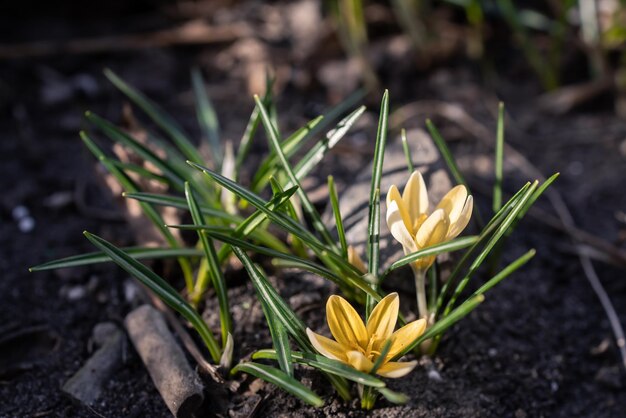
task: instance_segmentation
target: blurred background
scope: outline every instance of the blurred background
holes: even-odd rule
[[[86,127],[82,113],[90,109],[128,128],[136,118],[122,95],[103,77],[102,70],[108,67],[162,106],[198,139],[189,70],[202,70],[226,140],[238,142],[253,107],[252,95],[264,93],[267,73],[273,74],[281,128],[287,133],[360,89],[370,110],[353,134],[339,144],[306,187],[319,190],[317,204],[325,198],[325,175],[334,174],[340,191],[351,183],[353,174],[371,161],[378,104],[384,88],[391,93],[390,129],[394,138],[401,128],[423,130],[426,117],[434,121],[453,150],[475,193],[487,202],[493,178],[493,151],[498,102],[506,104],[505,191],[512,192],[528,179],[562,172],[552,194],[521,233],[543,253],[535,279],[504,294],[517,302],[503,311],[544,330],[560,329],[525,346],[521,362],[548,382],[517,394],[489,393],[490,411],[497,417],[549,412],[562,416],[613,416],[624,401],[622,360],[614,338],[615,322],[610,322],[588,281],[598,284],[617,308],[617,320],[626,321],[626,244],[626,8],[621,0],[407,0],[187,1],[153,0],[88,2],[23,0],[0,3],[0,341],[0,399],[12,401],[0,408],[0,416],[74,416],[84,413],[58,394],[57,388],[91,353],[87,345],[93,324],[104,319],[122,319],[126,306],[122,274],[109,266],[95,271],[84,269],[32,275],[25,269],[46,260],[92,250],[80,232],[86,229],[125,245],[135,241],[93,173],[94,161],[79,142],[78,131]],[[159,417],[163,408],[140,364],[131,362],[109,387],[109,392],[128,393],[131,401],[108,399],[111,416],[142,416],[141,404]],[[582,255],[592,260],[598,272],[581,268]],[[17,329],[33,330],[17,344],[12,337]],[[596,415],[598,405],[609,409],[607,415]],[[503,349],[504,364],[512,353]],[[256,144],[259,154],[266,145]]]

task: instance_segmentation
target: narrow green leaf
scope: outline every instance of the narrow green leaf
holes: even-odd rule
[[[268,209],[267,204],[264,200],[257,195],[247,190],[231,180],[205,167],[190,162],[191,165],[202,171],[220,185],[228,189],[266,214],[268,218],[277,225],[296,236],[308,245],[324,263],[331,261],[333,265],[340,266],[341,270],[352,277],[360,277],[361,273],[337,253],[331,251],[327,251],[327,247],[316,237],[299,223],[282,213]],[[376,299],[380,301],[380,296]]]
[[[323,120],[323,116],[318,116],[310,121],[302,127],[297,130],[287,138],[281,142],[281,148],[286,158],[291,158],[304,142],[311,137],[311,133],[318,124]],[[261,162],[252,181],[251,190],[260,191],[267,183],[270,176],[280,163],[279,158],[274,149],[270,147],[271,151],[269,155]]]
[[[224,347],[226,343],[228,335],[232,332],[232,322],[230,312],[225,280],[221,269],[220,264],[214,244],[210,238],[205,234],[198,232],[198,236],[203,248],[208,266],[208,270],[204,276],[200,276],[196,281],[191,297],[192,301],[197,304],[200,300],[208,286],[208,279],[210,279],[215,290],[218,301],[220,317],[220,323],[222,334],[222,343]],[[185,194],[193,222],[197,225],[204,224],[204,218],[194,197],[191,189],[189,183],[185,182]]]
[[[504,156],[503,152],[504,148],[504,104],[500,101],[499,106],[497,126],[496,144],[495,149],[495,159],[494,163],[495,171],[495,182],[493,192],[493,213],[499,211],[502,205],[502,192],[503,170],[503,162]]]
[[[195,146],[191,143],[187,136],[174,120],[154,103],[139,91],[129,85],[109,69],[105,69],[104,74],[117,88],[148,115],[155,124],[168,134],[176,145],[187,158],[197,163],[203,163],[203,160]]]
[[[176,187],[167,177],[157,174],[145,168],[135,164],[129,163],[125,163],[118,160],[111,160],[111,163],[120,170],[125,171],[129,171],[149,180],[153,180],[158,182],[169,186],[175,189]]]
[[[426,125],[435,144],[439,150],[446,164],[456,183],[461,184],[465,186],[469,194],[472,194],[468,184],[460,171],[452,154],[445,141],[431,120],[427,118]],[[481,230],[484,223],[477,207],[475,205],[474,210],[474,217]]]
[[[497,243],[507,232],[512,223],[516,220],[518,215],[524,207],[526,202],[531,198],[537,187],[538,183],[536,180],[527,190],[516,205],[504,219],[498,227],[485,246],[471,264],[467,273],[463,279],[458,284],[443,313],[443,317],[447,316],[453,307],[456,300],[464,289],[469,280],[486,258]]]
[[[512,196],[502,208],[498,211],[481,231],[477,241],[465,252],[461,259],[456,264],[453,270],[444,284],[441,291],[438,296],[437,301],[437,314],[443,306],[443,302],[449,291],[453,289],[456,284],[456,280],[462,269],[469,260],[471,256],[491,235],[520,200],[530,187],[530,183],[526,183],[521,189]]]
[[[303,401],[315,407],[320,407],[324,405],[324,401],[312,391],[294,378],[280,370],[269,366],[251,362],[247,362],[239,364],[232,369],[233,374],[238,372],[247,373],[277,386],[289,393],[297,397]]]
[[[348,255],[348,246],[343,223],[342,217],[340,212],[338,196],[333,176],[329,175],[327,180],[330,199],[336,227],[342,251],[343,257],[347,259]]]
[[[275,317],[271,309],[265,301],[261,300],[262,309],[270,330],[270,332],[274,348],[277,355],[277,360],[282,371],[284,371],[289,376],[293,377],[293,364],[291,358],[291,350],[287,331],[282,322]]]
[[[480,237],[476,236],[467,236],[458,238],[439,244],[431,246],[407,255],[392,263],[382,275],[381,280],[387,276],[392,271],[396,269],[409,264],[422,258],[446,252],[451,252],[460,250],[468,247],[476,243]]]
[[[483,294],[495,286],[514,272],[524,265],[531,259],[533,258],[536,253],[535,249],[531,249],[523,255],[511,263],[497,274],[490,279],[477,290],[473,293],[472,297]]]
[[[141,247],[128,247],[120,249],[136,260],[145,259],[156,259],[178,257],[199,257],[203,255],[202,250],[191,248],[163,248]],[[48,262],[30,268],[28,270],[32,272],[73,267],[107,262],[111,261],[107,255],[101,252],[92,252],[68,257]]]
[[[386,357],[391,347],[392,343],[391,339],[387,339],[384,344],[380,352],[369,373],[372,375],[376,374],[376,373],[383,364]]]
[[[291,356],[292,361],[307,365],[329,373],[343,377],[347,379],[366,386],[377,387],[385,387],[385,383],[372,375],[361,372],[346,364],[340,361],[331,359],[318,354],[292,351]],[[259,350],[253,354],[253,359],[276,359],[276,354],[275,350]]]
[[[299,187],[297,193],[301,201],[305,213],[309,216],[314,228],[320,235],[323,239],[332,249],[337,248],[331,236],[326,227],[323,223],[320,215],[317,210],[309,199],[306,193],[302,188],[292,169],[290,164],[283,152],[277,133],[272,127],[272,124],[266,109],[258,96],[255,96],[254,99],[257,106],[260,110],[261,120],[265,127],[267,136],[271,146],[276,154],[289,178],[290,182]]]
[[[196,105],[196,112],[198,121],[203,133],[203,136],[207,141],[211,150],[211,154],[213,161],[218,168],[222,166],[223,152],[220,141],[220,130],[219,121],[214,107],[208,95],[201,72],[195,67],[191,73],[192,82]]]
[[[140,201],[157,205],[178,208],[178,209],[189,210],[185,199],[176,196],[152,193],[138,192],[125,192],[122,196]],[[224,211],[199,204],[199,207],[202,214],[211,218],[217,218],[230,223],[240,223],[243,219],[239,216],[230,214]]]
[[[81,139],[87,147],[107,170],[121,185],[126,192],[137,192],[139,187],[124,173],[118,169],[87,134],[87,133],[81,130],[80,135]],[[179,243],[169,230],[164,226],[164,222],[160,214],[149,204],[140,202],[142,211],[161,233],[169,245],[174,248],[180,247]],[[183,273],[188,291],[191,291],[193,284],[193,274],[191,266],[188,260],[183,257],[179,257],[178,262]]]
[[[336,127],[332,130],[323,138],[316,143],[294,167],[294,173],[297,179],[301,179],[308,175],[313,168],[323,159],[324,155],[338,143],[347,133],[353,125],[364,112],[367,107],[361,106],[339,122]],[[293,185],[290,180],[285,186],[285,188],[293,187]]]
[[[406,129],[402,128],[401,131],[401,140],[404,154],[407,161],[407,168],[410,176],[413,173],[414,169],[412,157],[410,149],[408,144],[406,132]]]
[[[411,351],[422,343],[422,342],[440,335],[457,322],[468,314],[484,301],[484,295],[481,294],[469,299],[455,309],[447,316],[439,320],[423,334],[406,347],[404,350],[393,358],[396,359],[401,357]]]
[[[233,246],[233,251],[242,263],[247,272],[254,286],[258,296],[281,322],[300,347],[308,351],[313,351],[312,345],[307,337],[304,324],[292,310],[272,286],[267,279],[254,264],[246,253],[240,248]]]
[[[175,168],[168,164],[166,160],[162,159],[147,147],[125,132],[116,126],[95,114],[89,111],[85,113],[85,118],[105,133],[110,139],[123,145],[129,148],[141,158],[155,166],[168,179],[181,190],[184,182],[182,173],[177,172]]]
[[[374,158],[372,164],[372,176],[369,200],[368,233],[369,238],[368,243],[368,271],[378,282],[379,276],[379,261],[380,219],[380,187],[383,170],[384,157],[387,138],[389,106],[389,93],[386,89],[382,98],[375,147]],[[366,304],[366,318],[374,307],[374,300],[368,297]],[[372,288],[376,289],[378,283],[374,283]]]
[[[381,394],[386,400],[392,403],[401,405],[407,403],[410,399],[410,397],[402,393],[393,391],[391,389],[384,387],[386,388],[376,388],[377,392]]]
[[[123,269],[133,276],[157,295],[161,300],[188,320],[200,335],[202,339],[209,351],[213,360],[217,363],[220,359],[220,349],[212,333],[202,318],[167,282],[141,263],[137,261],[107,241],[95,235],[85,231],[84,234],[88,240],[100,250],[108,256]]]

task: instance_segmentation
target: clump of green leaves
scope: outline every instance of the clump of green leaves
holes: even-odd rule
[[[474,309],[484,298],[484,293],[526,263],[535,254],[532,250],[498,272],[470,296],[464,298],[463,290],[482,265],[501,245],[529,208],[556,177],[539,186],[537,182],[525,184],[512,198],[502,205],[502,177],[503,115],[501,111],[497,142],[494,214],[477,236],[466,236],[422,248],[395,261],[384,271],[379,249],[381,206],[380,186],[388,132],[389,93],[383,95],[376,138],[369,205],[368,228],[367,271],[363,271],[351,260],[334,180],[329,177],[329,201],[335,221],[335,231],[331,231],[301,185],[302,180],[345,135],[366,109],[362,106],[350,111],[362,93],[357,94],[323,116],[317,117],[286,137],[280,133],[269,77],[265,97],[254,97],[255,106],[246,126],[236,154],[229,155],[221,141],[216,113],[207,95],[199,71],[192,74],[199,123],[211,157],[206,160],[182,128],[146,97],[108,70],[105,75],[170,139],[165,140],[148,131],[148,144],[91,112],[85,116],[95,128],[114,143],[121,144],[149,165],[125,163],[103,151],[89,133],[81,131],[81,137],[88,148],[125,189],[124,196],[139,202],[144,213],[162,235],[167,246],[162,248],[119,248],[90,232],[84,234],[101,252],[76,256],[33,267],[32,271],[91,264],[111,260],[132,275],[191,324],[197,332],[215,363],[230,364],[233,344],[231,310],[223,267],[230,255],[239,259],[250,279],[262,308],[271,336],[273,347],[255,352],[251,361],[240,362],[229,372],[251,374],[277,385],[310,405],[319,406],[325,402],[312,390],[296,379],[294,363],[314,368],[324,375],[343,399],[350,400],[352,393],[349,382],[357,383],[364,408],[371,408],[379,395],[394,403],[406,402],[407,396],[391,391],[375,373],[385,360],[378,360],[375,368],[363,370],[343,361],[321,355],[309,338],[306,325],[272,285],[263,269],[251,259],[251,253],[269,257],[277,268],[290,267],[310,272],[335,283],[344,296],[364,306],[367,319],[378,302],[386,296],[381,289],[382,281],[396,270],[427,257],[435,258],[439,253],[465,250],[449,278],[438,277],[436,268],[430,272],[429,328],[421,336],[404,344],[394,357],[399,358],[430,340],[429,353],[434,352],[444,331]],[[180,292],[139,260],[176,257],[185,281],[185,292]],[[243,184],[242,169],[260,125],[264,128],[269,150],[246,188]],[[196,310],[208,287],[214,287],[220,316],[220,334],[210,329]],[[191,224],[165,225],[157,206],[171,207],[190,212]],[[431,122],[427,125],[458,183],[465,183],[445,143]],[[155,194],[141,189],[133,176],[158,180],[167,186],[168,194]],[[191,248],[185,248],[171,231],[175,229],[196,231],[197,241]],[[311,140],[337,119],[335,127],[316,140]],[[410,171],[412,164],[409,147],[405,147]],[[276,368],[257,360],[275,360]],[[389,350],[393,343],[387,341],[382,350]],[[441,290],[437,290],[438,283],[445,283]],[[152,151],[155,146],[163,153]]]

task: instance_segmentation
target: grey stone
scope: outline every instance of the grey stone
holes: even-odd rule
[[[92,340],[101,346],[74,375],[63,385],[62,390],[71,397],[80,402],[88,406],[94,406],[96,401],[100,398],[104,385],[122,363],[124,342],[125,338],[124,333],[114,323],[100,323],[94,328]]]

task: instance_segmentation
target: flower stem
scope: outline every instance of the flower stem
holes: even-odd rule
[[[428,309],[426,295],[425,282],[426,270],[422,269],[413,268],[414,275],[415,279],[415,283],[417,300],[417,304],[420,318],[428,318]]]
[[[377,395],[372,387],[360,385],[359,390],[361,397],[361,408],[366,410],[370,410],[374,407]]]

